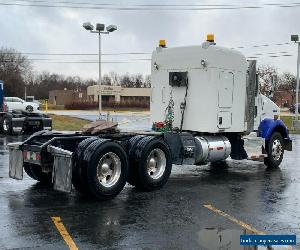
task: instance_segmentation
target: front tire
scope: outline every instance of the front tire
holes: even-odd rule
[[[268,156],[264,159],[264,162],[267,167],[273,168],[277,168],[281,164],[283,157],[284,151],[283,142],[284,144],[282,135],[278,132],[274,132],[276,133],[273,133],[270,139],[271,140],[266,141],[265,145],[265,149],[267,153]]]

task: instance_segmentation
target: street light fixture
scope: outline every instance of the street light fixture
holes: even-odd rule
[[[98,89],[99,96],[98,100],[99,104],[99,121],[101,118],[101,112],[102,106],[101,108],[102,101],[101,88],[101,34],[108,34],[118,29],[116,25],[110,25],[106,27],[106,31],[104,31],[105,29],[105,24],[97,23],[94,31],[94,27],[90,22],[86,22],[82,24],[84,25],[83,26],[86,30],[91,32],[92,33],[96,33],[98,34],[99,42],[99,74],[98,85],[99,91]]]
[[[108,32],[112,32],[116,30],[117,30],[117,26],[115,25],[110,25],[109,26],[108,25],[106,29]]]
[[[100,32],[103,31],[104,31],[105,26],[106,25],[102,24],[97,23],[96,26],[96,30]]]
[[[298,49],[297,66],[297,76],[296,89],[295,112],[295,118],[293,122],[293,128],[295,128],[299,129],[300,127],[300,121],[298,121],[298,115],[299,111],[298,106],[299,100],[299,76],[300,58],[300,47],[299,36],[297,35],[291,35],[291,41],[292,41],[298,44]]]
[[[299,36],[297,35],[291,35],[291,41],[296,42],[300,41],[299,40]]]
[[[83,24],[83,26],[86,30],[90,30],[90,31],[94,29],[94,26],[89,22],[87,22]]]

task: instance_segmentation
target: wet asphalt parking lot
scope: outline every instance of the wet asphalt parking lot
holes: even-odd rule
[[[243,161],[239,162],[228,160],[228,168],[213,168],[209,166],[173,166],[173,172],[166,186],[161,190],[147,193],[138,191],[128,185],[114,200],[102,202],[86,200],[74,191],[70,194],[63,194],[41,185],[24,174],[24,181],[18,181],[8,178],[8,143],[23,140],[22,136],[8,137],[0,136],[0,249],[69,249],[50,217],[60,217],[71,238],[79,249],[239,249],[239,236],[243,231],[243,226],[203,206],[209,204],[248,225],[264,233],[273,234],[296,234],[299,239],[300,231],[300,135],[292,135],[293,141],[293,152],[286,152],[280,169],[269,170],[262,164],[257,162]]]

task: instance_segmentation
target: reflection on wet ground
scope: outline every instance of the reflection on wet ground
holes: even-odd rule
[[[228,165],[220,168],[213,168],[208,165],[204,166],[174,166],[170,180],[163,189],[153,192],[139,192],[132,187],[128,185],[116,199],[104,202],[98,202],[87,200],[74,191],[71,195],[56,192],[51,189],[36,182],[25,175],[23,182],[8,179],[8,160],[7,143],[21,140],[23,137],[0,137],[0,249],[20,248],[25,249],[67,249],[64,242],[51,221],[51,216],[60,216],[76,244],[81,249],[185,249],[245,249],[239,248],[239,236],[243,230],[240,226],[205,208],[203,204],[211,204],[223,211],[251,225],[261,231],[271,234],[295,234],[299,235],[300,229],[299,197],[298,193],[300,180],[299,162],[300,158],[300,136],[294,136],[294,151],[286,152],[281,169],[272,170],[268,169],[261,163],[245,161],[228,161]]]
[[[219,228],[220,229],[210,228],[204,228],[206,229],[201,229],[198,233],[198,242],[200,247],[207,249],[243,249],[243,247],[241,247],[239,243],[240,239],[240,235],[245,233],[241,230],[226,230]]]

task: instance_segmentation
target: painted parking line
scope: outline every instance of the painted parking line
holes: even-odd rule
[[[265,234],[265,233],[256,229],[250,225],[243,222],[244,221],[239,220],[232,216],[214,207],[213,205],[209,204],[205,204],[204,207],[225,218],[229,220],[251,232],[255,234]]]
[[[60,217],[51,217],[51,218],[57,229],[68,246],[70,250],[78,250],[78,248],[70,235],[66,229]]]

